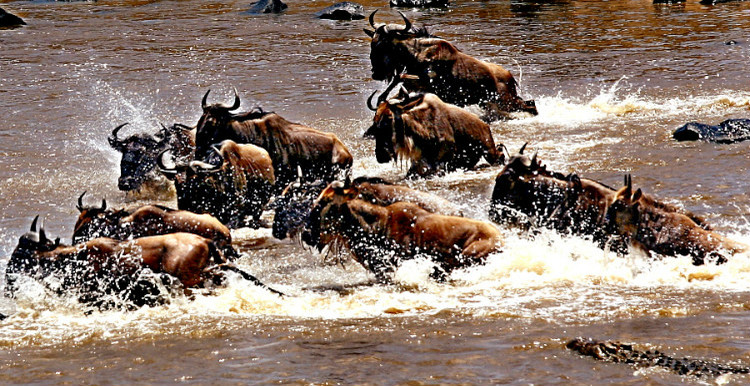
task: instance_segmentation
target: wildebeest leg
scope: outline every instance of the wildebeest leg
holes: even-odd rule
[[[244,279],[254,284],[271,292],[280,296],[286,296],[285,294],[266,285],[254,276],[232,264],[228,263],[223,263],[206,268],[206,273],[214,274],[218,276],[219,271],[228,271],[237,273]]]
[[[499,103],[493,101],[489,101],[483,103],[480,105],[484,111],[484,114],[480,118],[487,123],[491,123],[495,121],[501,120],[503,121],[513,119],[509,112],[504,110],[500,107]]]

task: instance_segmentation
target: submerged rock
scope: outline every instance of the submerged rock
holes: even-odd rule
[[[350,2],[340,2],[326,8],[316,13],[316,17],[323,19],[340,20],[359,20],[365,18],[364,12],[364,8],[361,4]]]
[[[748,140],[750,139],[750,119],[730,119],[722,122],[718,125],[709,125],[696,122],[691,122],[684,125],[674,131],[673,138],[678,141],[689,141],[700,140],[718,143],[733,143]]]
[[[288,6],[280,0],[260,0],[251,4],[251,8],[244,13],[249,14],[259,14],[276,13],[280,13],[285,10],[286,10]]]
[[[393,7],[444,7],[449,4],[449,0],[390,0],[390,6]]]
[[[17,27],[23,25],[27,24],[19,17],[13,14],[9,13],[2,8],[0,8],[0,28],[5,27]]]

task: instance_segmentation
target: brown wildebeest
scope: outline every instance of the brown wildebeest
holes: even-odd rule
[[[101,207],[83,205],[84,192],[78,199],[77,209],[80,213],[74,227],[74,233],[72,239],[74,245],[89,241],[94,238],[105,237],[121,240],[127,240],[137,238],[181,232],[193,233],[212,240],[226,257],[231,260],[237,258],[237,253],[231,245],[232,241],[230,230],[216,218],[208,214],[197,214],[189,211],[173,209],[157,205],[145,205],[133,208],[123,209],[108,209],[103,199]]]
[[[478,104],[485,109],[487,118],[492,120],[508,116],[509,112],[522,111],[537,115],[537,110],[533,100],[525,101],[519,97],[516,81],[509,71],[498,65],[482,61],[463,53],[448,41],[431,36],[425,28],[414,28],[409,20],[401,13],[405,26],[389,24],[375,24],[374,20],[375,10],[369,17],[370,24],[374,30],[364,30],[372,38],[370,56],[372,67],[372,79],[377,80],[390,80],[403,72],[417,78],[408,84],[409,91],[420,91],[434,93],[445,102],[461,106]]]
[[[681,213],[667,211],[656,205],[644,196],[640,188],[633,192],[631,176],[626,176],[625,185],[617,191],[608,209],[608,219],[613,233],[624,238],[625,242],[647,253],[653,252],[665,256],[691,256],[694,265],[704,264],[706,259],[711,259],[718,263],[726,262],[728,256],[748,251],[750,246],[730,239],[717,233],[705,229],[700,226],[691,218]]]
[[[231,228],[245,226],[258,227],[261,214],[272,195],[274,185],[276,180],[271,158],[265,149],[251,144],[238,144],[231,140],[226,140],[221,143],[221,148],[211,147],[212,151],[219,156],[209,162],[195,161],[170,168],[166,167],[163,162],[164,153],[157,159],[161,172],[174,181],[177,192],[178,208],[197,213],[209,213]]]
[[[489,223],[459,217],[447,216],[431,213],[412,203],[400,202],[386,206],[376,205],[357,198],[359,194],[356,188],[346,187],[342,182],[334,182],[322,191],[313,208],[303,239],[309,244],[321,250],[327,245],[337,249],[340,242],[350,250],[356,261],[375,274],[378,281],[388,281],[390,273],[404,260],[423,256],[431,259],[437,264],[436,277],[440,278],[455,269],[482,263],[489,254],[501,251],[503,244],[499,230]]]
[[[365,136],[376,139],[376,159],[381,163],[402,159],[412,161],[408,176],[426,176],[442,171],[473,168],[483,156],[492,165],[501,164],[504,160],[502,145],[496,146],[489,125],[473,114],[457,106],[445,103],[435,94],[422,94],[410,95],[402,90],[398,97],[389,101],[385,99],[392,85],[380,96],[377,108],[371,105],[373,93],[368,101],[368,107],[375,112],[372,126],[366,131]]]
[[[490,220],[499,223],[509,223],[523,228],[542,227],[554,229],[561,233],[583,236],[590,236],[603,248],[606,243],[614,241],[607,212],[616,195],[616,191],[610,187],[597,181],[580,177],[573,173],[567,175],[549,170],[538,160],[536,154],[530,158],[523,154],[525,145],[518,154],[513,156],[496,178],[489,213]],[[703,219],[673,205],[656,201],[653,197],[644,197],[644,199],[668,212],[683,213],[701,226],[708,228]],[[619,242],[611,248],[625,252],[626,246]]]
[[[196,143],[196,156],[204,156],[212,145],[228,139],[236,142],[253,144],[264,148],[271,157],[278,185],[277,191],[281,190],[289,183],[296,179],[298,166],[302,170],[305,180],[314,181],[318,179],[330,182],[343,174],[348,174],[353,162],[350,152],[335,134],[319,131],[303,125],[287,121],[276,113],[257,110],[239,114],[229,112],[240,107],[240,99],[235,90],[235,100],[232,106],[217,104],[207,105],[207,99],[210,89],[204,96],[202,102],[203,114],[197,124]]]
[[[376,205],[386,206],[401,201],[413,203],[430,212],[454,216],[462,216],[462,211],[452,203],[438,196],[393,183],[377,177],[357,177],[349,184],[358,190],[358,198]],[[273,236],[278,239],[297,236],[301,231],[308,219],[315,201],[323,190],[329,185],[322,181],[306,183],[300,180],[288,185],[274,203],[275,214],[273,225]]]
[[[159,179],[163,179],[156,169],[158,155],[168,150],[177,158],[187,161],[192,158],[195,147],[195,136],[194,129],[180,124],[175,124],[170,127],[162,126],[161,130],[154,135],[143,133],[134,134],[124,139],[118,138],[118,132],[129,123],[125,123],[115,128],[108,139],[110,146],[122,154],[120,165],[120,176],[118,180],[118,189],[128,192],[140,190],[147,183],[158,183]]]
[[[221,279],[224,271],[233,271],[257,285],[268,288],[256,278],[226,261],[212,240],[190,233],[172,233],[164,235],[144,237],[128,241],[121,241],[108,238],[96,238],[81,244],[70,246],[60,245],[59,239],[54,242],[47,239],[43,226],[36,232],[36,218],[29,232],[22,236],[9,261],[6,270],[6,290],[11,296],[18,291],[17,281],[21,275],[38,280],[55,277],[52,281],[59,283],[58,292],[78,291],[81,295],[79,300],[98,303],[103,295],[116,293],[127,296],[137,305],[149,304],[149,296],[153,295],[154,286],[143,286],[143,282],[138,282],[140,270],[147,268],[157,274],[166,274],[178,280],[185,288],[198,287],[208,280]]]

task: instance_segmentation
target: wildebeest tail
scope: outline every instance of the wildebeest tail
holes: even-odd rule
[[[285,294],[266,285],[254,276],[247,272],[232,264],[225,263],[225,264],[216,265],[218,266],[216,267],[224,271],[229,271],[234,272],[240,275],[244,279],[251,282],[256,285],[265,289],[280,296],[286,296]]]

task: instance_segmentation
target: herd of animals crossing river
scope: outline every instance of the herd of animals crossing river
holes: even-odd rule
[[[491,201],[484,204],[493,223],[467,218],[461,210],[443,198],[376,176],[351,176],[354,159],[347,145],[337,135],[285,120],[283,111],[271,112],[258,107],[242,112],[237,89],[232,104],[209,103],[210,91],[206,91],[200,105],[203,114],[197,124],[165,125],[156,135],[139,134],[124,138],[120,133],[126,124],[115,126],[107,142],[121,154],[119,189],[126,191],[140,190],[144,183],[177,191],[177,209],[155,204],[113,209],[104,201],[91,206],[83,185],[76,206],[79,214],[70,246],[48,234],[40,220],[35,218],[10,257],[6,272],[6,297],[22,290],[18,283],[30,278],[45,284],[51,293],[72,294],[95,310],[132,309],[169,302],[163,291],[187,291],[191,288],[232,285],[226,277],[236,275],[283,298],[290,297],[234,263],[239,254],[232,244],[231,229],[271,227],[275,239],[291,238],[321,254],[349,254],[382,284],[392,284],[394,273],[404,261],[423,257],[435,263],[430,276],[439,283],[450,281],[452,271],[482,266],[487,256],[503,252],[502,228],[520,229],[531,237],[542,228],[590,239],[597,247],[625,256],[632,253],[690,259],[693,264],[723,264],[750,247],[713,230],[705,219],[636,187],[631,175],[624,175],[622,186],[612,187],[578,174],[547,170],[544,153],[532,152],[533,140],[519,149],[508,149],[492,134],[489,123],[538,114],[536,102],[523,99],[516,79],[502,66],[477,59],[400,14],[400,24],[377,23],[378,11],[368,17],[372,79],[384,81],[385,90],[372,93],[366,104],[375,114],[363,137],[375,141],[375,157],[379,163],[408,163],[407,179],[422,179],[483,166],[482,161],[501,168],[494,181]],[[666,356],[658,352],[642,352],[627,344],[574,340],[567,347],[597,359],[668,368],[682,374],[715,376],[728,373],[748,373],[747,368]],[[689,123],[675,131],[674,139],[732,143],[750,138],[750,121],[735,118],[715,126]],[[274,213],[272,224],[264,214]]]

